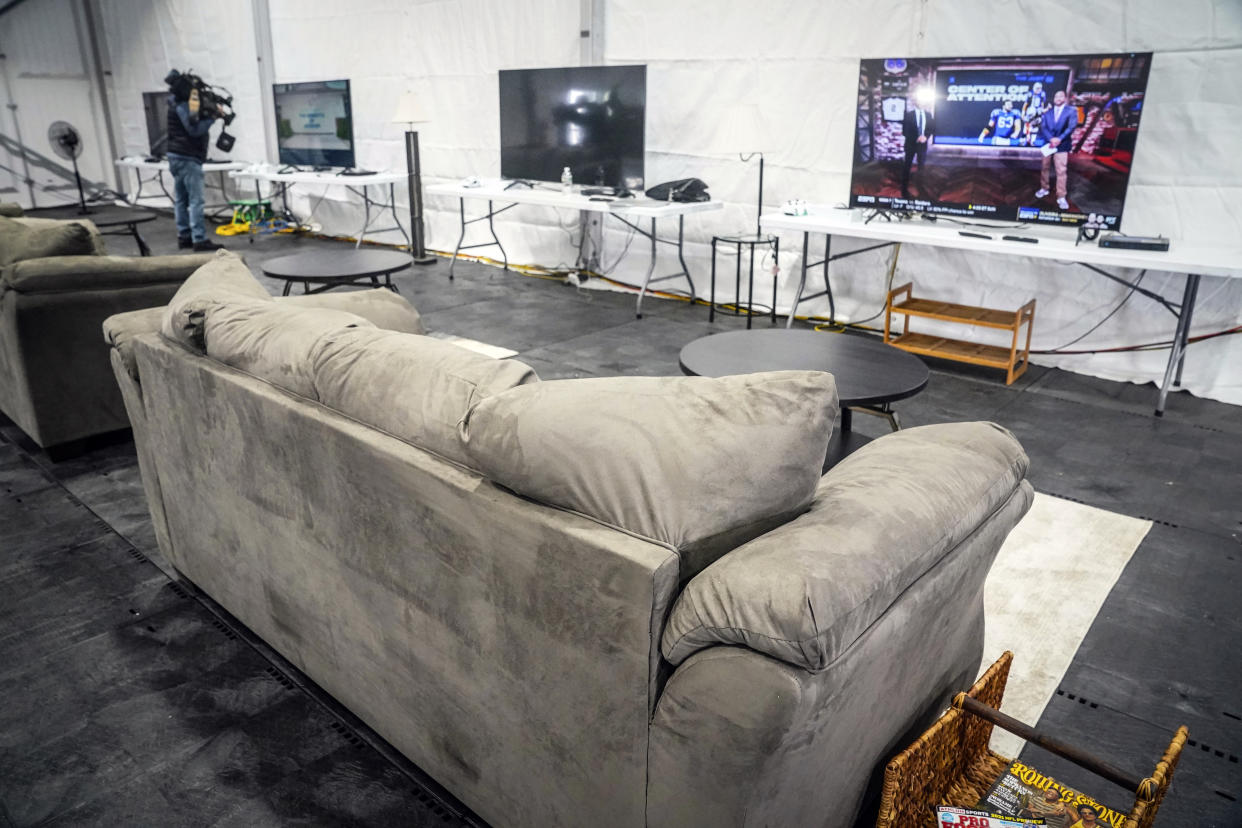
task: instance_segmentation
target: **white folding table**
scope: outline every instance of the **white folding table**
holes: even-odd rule
[[[453,279],[453,268],[461,250],[495,246],[500,249],[504,267],[508,269],[507,255],[495,231],[493,220],[496,215],[521,204],[544,206],[610,215],[650,241],[650,262],[636,302],[636,316],[642,318],[642,301],[651,284],[684,277],[690,286],[691,301],[697,295],[684,258],[684,221],[686,215],[723,209],[722,202],[660,202],[644,198],[597,200],[578,192],[567,193],[550,189],[511,187],[507,181],[484,181],[479,186],[469,187],[459,183],[434,185],[426,190],[429,195],[446,196],[458,199],[461,228],[448,275]],[[675,245],[681,270],[667,275],[654,276],[659,243]],[[485,220],[493,241],[470,244],[463,244],[468,226]],[[663,218],[677,218],[678,228],[676,241],[659,238],[657,221]],[[487,201],[487,212],[467,220],[465,210],[466,200]],[[650,220],[649,231],[637,223],[643,220]],[[497,201],[505,206],[496,207]]]
[[[831,320],[835,313],[828,268],[832,261],[898,243],[918,244],[972,251],[1074,262],[1101,275],[1125,285],[1165,307],[1177,320],[1171,349],[1154,414],[1162,416],[1170,387],[1180,383],[1192,316],[1201,275],[1242,278],[1242,245],[1214,247],[1187,244],[1174,240],[1169,251],[1146,251],[1099,247],[1094,241],[1075,244],[1074,239],[1062,237],[1066,228],[1041,228],[1035,225],[1018,228],[971,226],[968,231],[992,236],[985,239],[962,235],[962,226],[944,221],[931,222],[918,219],[886,220],[881,217],[866,218],[861,211],[840,209],[827,206],[812,206],[808,215],[763,214],[760,225],[768,231],[791,231],[803,233],[803,253],[799,285],[787,324],[792,325],[800,301],[827,295]],[[1187,275],[1182,301],[1178,304],[1108,271],[1109,267],[1141,269]],[[878,243],[833,255],[830,244],[834,235],[870,240]],[[809,269],[822,266],[824,290],[804,296]],[[824,258],[819,261],[810,261],[810,235],[825,235]],[[1003,240],[1004,234],[1038,239],[1037,243]]]
[[[133,170],[137,183],[137,188],[129,203],[137,206],[143,196],[142,192],[144,184],[155,184],[163,195],[173,202],[174,198],[165,185],[163,174],[169,171],[169,164],[166,159],[152,160],[143,157],[129,156],[115,160],[114,165],[119,168]],[[217,174],[220,190],[227,200],[219,204],[204,205],[204,211],[219,212],[230,208],[225,190],[226,174],[235,171],[245,169],[249,164],[241,161],[208,161],[203,164],[204,175]]]
[[[395,230],[400,232],[408,247],[410,239],[397,214],[395,196],[395,183],[408,181],[407,173],[381,172],[353,175],[323,171],[280,171],[276,169],[247,168],[229,173],[231,178],[253,180],[257,199],[264,198],[261,189],[263,182],[271,185],[275,191],[267,197],[279,196],[284,204],[285,212],[289,213],[287,194],[288,188],[293,185],[313,185],[342,187],[361,198],[364,208],[364,221],[356,236],[356,248],[360,247],[366,234]],[[371,187],[387,188],[388,198],[386,202],[372,198],[369,191]],[[385,227],[372,227],[373,221],[379,220],[387,210],[391,215],[395,224]]]

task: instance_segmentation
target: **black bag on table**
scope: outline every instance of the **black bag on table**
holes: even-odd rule
[[[645,194],[648,198],[658,201],[689,202],[698,202],[711,200],[707,190],[708,186],[702,180],[695,178],[688,178],[661,183],[646,190]]]

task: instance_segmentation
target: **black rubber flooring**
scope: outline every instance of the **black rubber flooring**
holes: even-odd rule
[[[189,585],[171,582],[161,569],[131,442],[123,434],[90,442],[80,456],[54,463],[6,420],[0,423],[0,714],[0,827],[46,825],[454,825],[473,820],[464,808]],[[935,361],[926,391],[897,405],[905,426],[968,419],[992,419],[1015,431],[1032,458],[1032,481],[1039,491],[1156,522],[1096,619],[1039,725],[1137,774],[1148,775],[1177,725],[1188,724],[1192,736],[1158,825],[1242,826],[1242,612],[1242,418],[1238,408],[1174,393],[1163,420],[1150,416],[1156,390],[1035,367],[1011,388],[990,371]],[[472,264],[459,264],[453,283],[441,262],[394,279],[431,328],[513,348],[545,378],[678,373],[677,353],[686,342],[713,331],[736,329],[743,321],[721,316],[709,326],[705,307],[648,299],[645,319],[635,320],[633,296],[584,290]],[[1128,806],[1127,795],[1034,747],[1022,757],[1107,801]],[[232,243],[257,272],[261,259],[337,243],[275,235]],[[176,247],[170,218],[141,226],[157,255]],[[860,415],[854,428],[878,436],[887,426]],[[133,240],[115,236],[110,249],[131,254]]]

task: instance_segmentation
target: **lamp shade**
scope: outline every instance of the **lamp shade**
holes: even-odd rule
[[[748,154],[764,150],[764,138],[761,128],[761,117],[758,104],[740,104],[731,108],[728,112],[724,130],[724,150],[729,153]]]
[[[421,91],[408,89],[399,96],[392,118],[393,122],[406,124],[425,123],[431,120],[427,94]]]

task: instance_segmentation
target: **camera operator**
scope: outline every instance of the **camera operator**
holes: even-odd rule
[[[170,84],[173,90],[169,94],[167,156],[174,183],[175,215],[179,248],[191,248],[196,251],[213,251],[223,247],[207,238],[204,222],[204,178],[202,166],[207,157],[210,130],[216,119],[202,110],[199,90],[195,84],[185,91],[186,84]]]

